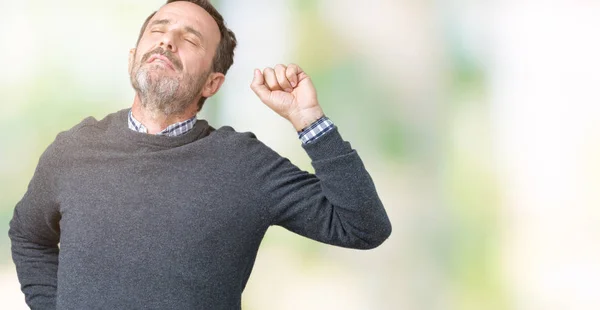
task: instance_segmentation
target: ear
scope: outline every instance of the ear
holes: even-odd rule
[[[135,48],[131,48],[129,51],[128,62],[128,66],[129,72],[131,72],[133,65],[135,61],[135,53],[136,49]]]
[[[207,79],[201,93],[202,97],[206,97],[207,98],[213,96],[220,88],[224,82],[225,80],[225,75],[222,73],[216,72],[212,72]]]

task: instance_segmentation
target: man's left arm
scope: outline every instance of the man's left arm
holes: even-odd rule
[[[299,170],[288,161],[283,159],[273,164],[273,183],[268,191],[275,201],[273,209],[274,223],[300,234],[319,241],[346,247],[366,249],[375,247],[382,243],[391,233],[391,224],[377,193],[373,182],[356,151],[351,148],[350,144],[342,139],[337,129],[330,120],[325,117],[317,100],[316,91],[309,77],[296,65],[277,65],[274,69],[268,68],[262,72],[256,69],[251,87],[262,101],[281,116],[289,120],[298,132],[304,148],[311,159],[315,171],[314,175]]]

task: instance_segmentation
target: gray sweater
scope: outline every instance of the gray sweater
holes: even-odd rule
[[[240,309],[242,292],[250,275],[261,240],[270,225],[280,225],[293,232],[324,243],[358,249],[370,249],[379,245],[391,234],[391,225],[370,177],[356,152],[341,137],[336,128],[312,143],[303,146],[312,160],[315,174],[304,172],[256,139],[253,134],[236,132],[231,127],[213,128],[200,119],[191,131],[179,137],[158,136],[134,132],[127,127],[127,110],[121,110],[99,121],[89,117],[71,129],[61,133],[42,155],[26,193],[16,206],[9,230],[13,258],[27,303],[33,309],[211,309]]]

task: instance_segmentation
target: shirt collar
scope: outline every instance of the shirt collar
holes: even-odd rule
[[[196,115],[191,118],[180,122],[178,122],[170,125],[166,128],[160,132],[155,135],[163,135],[173,137],[182,135],[186,133],[192,129],[197,121]],[[134,118],[131,110],[129,110],[128,119],[128,126],[131,130],[142,133],[147,133],[147,128],[140,122]]]

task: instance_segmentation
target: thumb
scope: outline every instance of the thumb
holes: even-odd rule
[[[264,77],[261,71],[255,68],[254,73],[254,77],[250,86],[251,88],[255,93],[263,102],[267,100],[270,96],[271,92],[266,86],[264,83]]]

